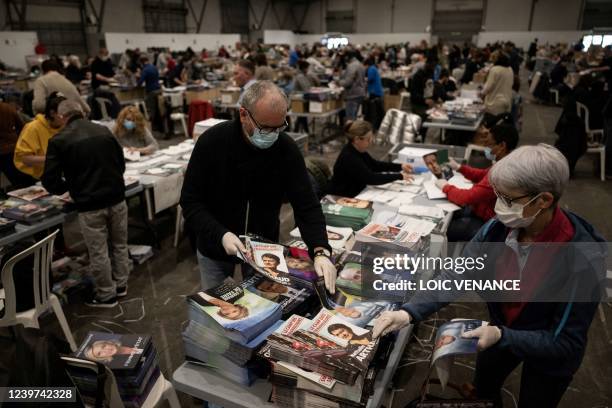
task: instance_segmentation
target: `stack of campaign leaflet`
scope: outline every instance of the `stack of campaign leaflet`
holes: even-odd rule
[[[345,403],[351,406],[364,406],[372,392],[376,372],[372,364],[380,342],[372,339],[370,330],[356,326],[337,316],[323,309],[312,320],[299,316],[292,316],[271,334],[258,354],[272,362],[272,373],[269,380],[273,383],[272,401],[279,405],[288,407],[327,406]],[[316,401],[320,398],[320,406]]]
[[[183,333],[186,358],[207,366],[220,376],[244,385],[250,385],[258,375],[257,366],[250,363],[254,351],[265,339],[268,333],[273,330],[282,315],[281,305],[258,295],[248,287],[246,289],[229,278],[220,285],[205,291],[201,291],[187,297],[189,322]]]
[[[121,398],[125,406],[136,408],[141,407],[158,379],[160,375],[158,352],[154,346],[149,335],[127,334],[118,334],[98,332],[89,332],[74,356],[78,358],[99,362],[110,368],[115,376]],[[69,372],[81,394],[85,404],[95,405],[98,387],[97,376],[92,370],[70,366]]]
[[[354,198],[343,197],[331,195],[326,195],[321,201],[322,208],[328,225],[339,227],[347,227],[356,231],[362,228],[370,222],[373,213],[371,201]]]

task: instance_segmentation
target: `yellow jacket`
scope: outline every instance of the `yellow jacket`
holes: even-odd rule
[[[49,123],[43,114],[38,114],[33,121],[27,123],[20,133],[15,149],[14,156],[14,165],[22,172],[28,174],[38,179],[40,179],[44,171],[44,165],[34,166],[26,165],[23,161],[23,156],[31,155],[46,156],[47,149],[49,140],[59,132],[60,128],[53,128]]]

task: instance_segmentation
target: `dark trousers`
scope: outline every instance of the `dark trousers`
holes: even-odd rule
[[[455,211],[448,228],[447,233],[448,242],[466,242],[471,240],[477,233],[484,223],[482,219],[473,213],[470,207],[465,207],[460,210]]]
[[[161,94],[161,90],[157,90],[146,93],[145,100],[145,105],[148,113],[152,128],[159,131],[163,130],[163,126],[161,122],[161,117],[159,111],[158,99]]]
[[[13,152],[8,154],[0,154],[0,170],[7,177],[11,184],[13,188],[22,188],[31,186],[35,184],[37,180],[27,174],[23,173],[16,168],[13,161]]]
[[[508,351],[499,350],[494,347],[478,353],[477,357],[474,384],[478,398],[494,400],[496,408],[502,407],[501,389],[507,377],[521,362],[520,358]],[[573,377],[558,377],[545,374],[528,363],[524,362],[521,375],[520,395],[518,401],[518,408],[552,408],[557,407]]]

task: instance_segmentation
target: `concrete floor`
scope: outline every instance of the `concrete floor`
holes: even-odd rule
[[[130,276],[128,297],[120,303],[120,308],[102,311],[81,305],[67,305],[65,312],[78,343],[89,330],[143,333],[150,333],[161,355],[160,366],[166,378],[171,378],[173,370],[184,361],[180,331],[186,319],[186,307],[184,296],[199,289],[199,277],[195,258],[187,240],[183,240],[178,249],[172,248],[173,212],[163,216],[159,226],[163,239],[161,251],[156,251],[155,257],[144,264],[136,267]],[[588,348],[583,362],[560,406],[566,408],[606,407],[612,405],[612,340],[610,336],[612,315],[610,304],[602,304],[591,327]],[[412,340],[394,383],[396,389],[386,406],[403,407],[417,395],[417,390],[426,374],[428,365],[423,360],[435,326],[447,319],[461,317],[487,318],[483,305],[469,305],[452,305],[439,312],[433,326],[423,325]],[[612,211],[609,205],[612,200],[611,182],[601,182],[594,174],[594,161],[592,157],[585,157],[579,161],[576,173],[562,201],[562,205],[590,220],[606,238],[612,235]],[[534,104],[526,97],[521,144],[554,143],[555,137],[553,130],[560,113],[560,108]],[[473,369],[473,359],[466,358],[457,363],[452,375],[454,381],[460,383],[470,381]],[[506,407],[513,407],[513,398],[518,398],[519,371],[512,374],[506,383]],[[289,208],[283,210],[283,236],[290,228],[293,219]],[[67,227],[68,242],[79,242],[78,226]],[[148,236],[139,230],[130,236],[130,243],[147,242]],[[179,395],[184,406],[201,406],[198,402],[185,395]],[[333,147],[322,157],[332,164],[339,148]],[[49,330],[57,332],[57,327],[52,319],[47,319]],[[375,146],[372,152],[380,157],[386,149]],[[177,140],[162,141],[162,146]]]

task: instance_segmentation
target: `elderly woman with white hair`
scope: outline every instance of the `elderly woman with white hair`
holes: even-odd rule
[[[487,222],[463,251],[462,258],[484,258],[484,269],[466,272],[443,270],[438,279],[472,283],[478,280],[489,282],[514,279],[519,281],[519,291],[477,292],[488,303],[489,324],[463,334],[464,338],[477,338],[478,352],[474,382],[478,398],[493,400],[497,406],[501,406],[501,389],[508,375],[521,363],[523,363],[519,407],[556,407],[581,364],[586,347],[587,334],[600,298],[601,276],[605,274],[606,247],[603,239],[587,221],[557,205],[569,180],[568,163],[562,154],[552,146],[542,144],[535,146],[522,146],[494,165],[488,176],[497,196],[495,208],[496,217]],[[373,330],[374,337],[396,330],[414,321],[419,322],[468,291],[451,290],[443,292],[418,292],[398,311],[384,313],[378,320]]]

